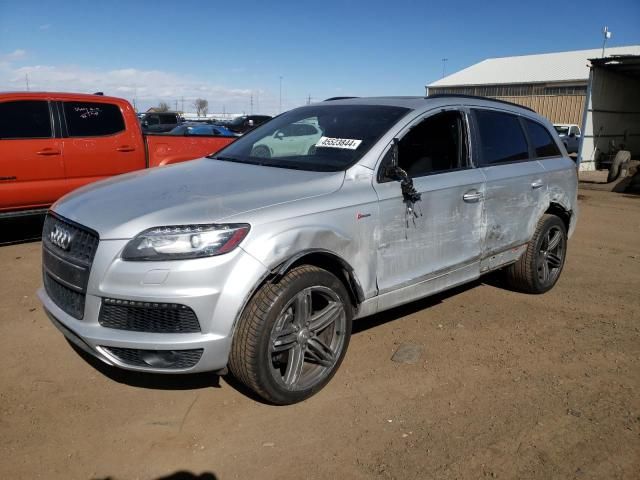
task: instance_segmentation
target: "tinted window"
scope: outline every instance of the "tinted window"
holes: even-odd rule
[[[147,125],[158,125],[160,122],[159,117],[156,115],[146,115],[143,119],[143,121],[147,123]]]
[[[159,115],[160,119],[160,123],[163,124],[173,124],[177,123],[177,119],[175,114],[161,114]]]
[[[517,116],[500,112],[484,110],[476,110],[475,112],[480,134],[482,156],[483,164],[489,165],[528,159],[528,147],[525,136]]]
[[[67,123],[68,131],[70,137],[85,137],[111,135],[121,131],[125,129],[124,120],[118,106],[112,104],[83,102],[64,102],[64,109]]]
[[[543,157],[560,156],[561,154],[556,144],[545,127],[536,122],[529,120],[525,120],[529,136],[535,150],[537,157]]]
[[[451,170],[466,166],[466,143],[464,139],[464,132],[461,115],[457,112],[445,112],[429,117],[411,129],[409,133],[403,137],[399,143],[398,156],[399,166],[403,169],[412,177],[417,177],[433,173]]]
[[[0,138],[50,138],[52,134],[51,119],[49,109],[48,102],[44,101],[13,101],[0,103]]]

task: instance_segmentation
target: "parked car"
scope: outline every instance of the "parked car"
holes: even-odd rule
[[[184,123],[167,132],[167,135],[190,136],[215,136],[236,137],[239,135],[222,126],[203,123],[188,122],[190,123]]]
[[[322,135],[317,126],[309,123],[300,122],[288,125],[275,131],[273,135],[265,138],[253,146],[252,156],[259,157],[279,157],[304,155],[312,149],[315,149],[315,145]]]
[[[580,142],[581,136],[581,132],[579,126],[574,124],[554,124],[554,127],[566,149],[568,153],[577,153],[579,149]]]
[[[141,127],[145,133],[160,133],[167,132],[171,130],[182,123],[182,120],[179,114],[174,112],[150,112],[144,114],[140,120]]]
[[[577,217],[577,174],[575,164],[564,152],[551,124],[533,111],[505,102],[462,96],[339,99],[294,109],[251,131],[210,158],[124,176],[85,187],[54,204],[43,230],[43,288],[37,292],[51,320],[72,343],[111,366],[147,372],[178,373],[227,370],[269,403],[290,404],[310,397],[327,384],[345,357],[353,321],[479,278],[483,274],[502,268],[507,284],[521,291],[540,294],[554,287],[560,275]],[[273,140],[275,133],[303,123],[317,126],[321,133],[313,149],[302,149],[295,155],[274,150],[270,158],[253,156],[256,146]]]
[[[42,211],[60,197],[76,188],[99,179],[131,171],[194,159],[216,151],[230,143],[234,138],[220,137],[185,138],[154,135],[143,135],[134,110],[126,100],[98,95],[51,93],[16,92],[12,93],[0,93],[0,218]]]
[[[261,115],[250,115],[248,116],[243,116],[237,117],[229,122],[225,122],[224,126],[228,128],[233,132],[242,134],[254,128],[271,119],[271,116]]]

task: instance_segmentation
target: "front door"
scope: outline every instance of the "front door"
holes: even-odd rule
[[[52,116],[49,101],[42,100],[17,99],[0,103],[0,211],[18,210],[48,206],[65,193],[65,177],[62,139],[54,138]]]
[[[379,306],[384,308],[420,297],[446,287],[478,276],[483,233],[483,219],[484,176],[480,170],[472,167],[470,160],[469,138],[465,113],[456,109],[427,116],[415,122],[398,143],[398,163],[412,179],[416,190],[421,194],[421,199],[413,206],[404,201],[399,182],[388,180],[381,174],[373,184],[379,199],[380,217],[377,274],[380,296],[396,291],[395,297]],[[390,156],[388,153],[381,165],[381,170]],[[452,277],[446,275],[456,271]]]

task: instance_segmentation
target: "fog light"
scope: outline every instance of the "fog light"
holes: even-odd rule
[[[177,363],[180,359],[178,352],[171,350],[163,350],[159,351],[145,351],[141,355],[141,359],[150,366],[160,368],[167,368],[172,366]]]

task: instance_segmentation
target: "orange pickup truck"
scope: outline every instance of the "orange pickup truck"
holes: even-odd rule
[[[233,141],[233,137],[211,136],[174,136],[143,134],[134,110],[127,100],[99,95],[56,93],[14,92],[0,94],[0,218],[18,216],[42,211],[63,195],[90,182],[131,171],[195,159],[219,150]]]

